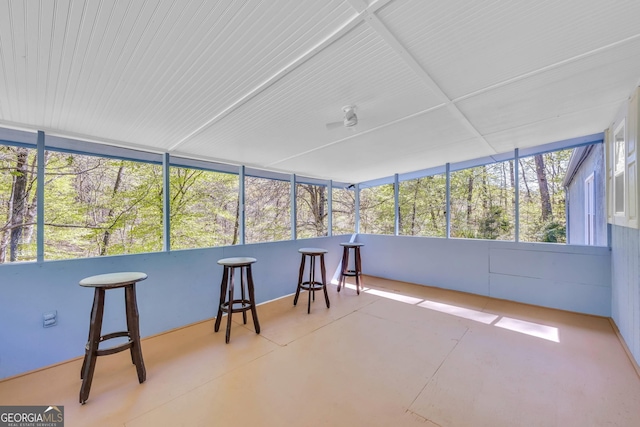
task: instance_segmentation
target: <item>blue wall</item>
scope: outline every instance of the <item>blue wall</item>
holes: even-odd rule
[[[612,225],[611,230],[612,258],[612,317],[634,358],[640,365],[640,230]]]
[[[5,378],[83,355],[88,332],[93,290],[77,285],[83,277],[117,271],[142,271],[148,274],[148,279],[138,284],[137,289],[141,334],[145,337],[214,317],[216,313],[222,269],[216,262],[220,258],[243,255],[257,258],[258,262],[252,267],[258,303],[295,293],[300,257],[297,250],[302,247],[320,247],[329,250],[326,260],[328,276],[336,269],[341,257],[340,242],[349,241],[351,235],[237,246],[120,256],[34,263],[0,264],[0,378]],[[126,330],[122,290],[107,291],[103,332]],[[43,312],[58,311],[58,325],[43,329]]]
[[[297,280],[300,247],[309,246],[328,248],[327,274],[330,278],[338,265],[341,255],[340,242],[348,241],[351,236],[336,236],[323,238],[171,252],[23,264],[0,265],[0,379],[81,356],[86,342],[93,291],[77,285],[86,276],[117,271],[145,271],[150,277],[137,286],[142,337],[148,336],[214,317],[216,313],[222,269],[215,261],[223,257],[244,255],[256,257],[258,261],[253,267],[258,303],[294,293]],[[444,239],[402,236],[358,235],[356,240],[365,243],[362,253],[363,270],[365,274],[549,307],[603,316],[612,316],[611,251],[603,247],[575,246],[459,239]],[[616,294],[618,281],[628,278],[615,279],[613,314],[630,326],[622,334],[629,343],[640,344],[638,333],[638,303],[635,311],[620,306],[633,291],[638,298],[638,253],[636,249],[634,288],[625,290],[625,295]],[[120,291],[107,292],[104,331],[122,330],[125,326],[123,297]],[[42,314],[53,310],[58,310],[58,326],[42,328]],[[636,248],[640,239],[636,229],[635,240]]]
[[[568,234],[568,243],[574,245],[584,245],[586,241],[585,234],[585,179],[594,172],[595,198],[595,245],[602,246],[608,246],[607,219],[606,206],[605,187],[604,144],[595,144],[588,156],[580,166],[568,187],[567,196],[568,222],[567,226]]]
[[[356,240],[367,245],[362,249],[363,269],[364,274],[438,287],[542,306],[577,312],[609,317],[611,313],[611,253],[607,247],[577,246],[537,243],[521,243],[485,240],[428,238],[407,236],[359,235]]]

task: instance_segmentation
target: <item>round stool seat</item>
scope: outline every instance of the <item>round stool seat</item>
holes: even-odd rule
[[[301,248],[298,250],[301,254],[310,255],[317,255],[324,254],[328,253],[328,250],[321,248]]]
[[[364,243],[352,242],[344,242],[339,244],[342,245],[340,246],[351,248],[360,247],[364,246]]]
[[[141,281],[147,279],[147,274],[142,272],[119,272],[115,273],[109,273],[92,276],[82,279],[79,283],[80,286],[89,287],[115,287],[124,286],[131,283]]]
[[[229,257],[231,258],[226,258],[218,260],[217,263],[220,265],[231,267],[237,267],[251,264],[257,262],[257,258],[247,257]]]

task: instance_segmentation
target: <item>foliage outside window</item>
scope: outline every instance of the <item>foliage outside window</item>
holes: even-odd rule
[[[360,193],[360,232],[371,234],[388,234],[393,235],[395,232],[395,207],[394,188],[393,184],[387,184],[381,186],[363,189]]]
[[[239,182],[238,175],[180,167],[170,167],[170,184],[171,192],[170,201],[171,249],[181,249],[211,247],[237,244],[239,239],[239,201],[238,192]]]
[[[36,221],[37,202],[36,198],[37,166],[36,150],[23,147],[0,146],[0,219],[2,226],[0,238],[0,263],[22,261],[32,261],[36,259],[37,232]]]
[[[446,237],[446,176],[441,174],[404,181],[399,183],[399,208],[400,212],[399,225],[401,235],[440,237]]]
[[[332,231],[333,235],[351,234],[355,232],[355,193],[351,190],[339,188],[332,188]]]
[[[543,242],[566,243],[566,226],[565,193],[562,183],[566,173],[571,153],[570,149],[520,158],[520,203],[519,207],[520,227],[520,240],[530,242]]]
[[[296,184],[296,232],[297,238],[307,238],[327,236],[327,210],[328,212],[327,190],[326,186],[307,184]]]
[[[45,156],[45,216],[44,221],[45,259],[65,259],[96,256],[162,251],[163,239],[162,167],[158,165],[121,159],[112,159],[95,156],[46,151]]]
[[[246,243],[251,243],[287,240],[291,238],[290,182],[286,181],[280,181],[255,177],[245,177],[245,221],[246,225],[245,238]]]
[[[451,173],[451,236],[461,238],[472,238],[496,240],[514,240],[514,205],[515,201],[513,161],[508,161],[461,170]]]

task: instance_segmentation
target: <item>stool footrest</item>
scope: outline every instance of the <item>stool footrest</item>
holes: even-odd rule
[[[131,340],[126,343],[116,346],[105,349],[99,350],[96,351],[96,356],[101,356],[108,355],[120,352],[126,350],[130,349],[133,345],[133,340],[132,342]]]
[[[101,343],[111,339],[123,337],[127,337],[128,341],[125,343],[104,349],[99,349],[95,352],[96,356],[101,356],[108,355],[120,352],[129,349],[133,346],[133,341],[129,332],[123,331],[125,332],[116,332],[107,334],[99,338],[99,342]],[[90,346],[90,341],[85,346],[85,350],[89,352]]]
[[[323,283],[315,281],[314,282],[310,282],[306,281],[299,284],[299,287],[302,289],[312,291],[318,291],[323,289],[325,285]]]
[[[231,313],[245,312],[252,309],[251,302],[247,299],[236,299],[231,302]],[[222,312],[228,313],[230,309],[229,307],[230,303],[225,301],[222,305]],[[242,304],[242,307],[232,307],[237,304]]]
[[[361,275],[361,272],[352,270],[348,270],[342,273],[340,273],[344,276],[348,276],[353,277]]]

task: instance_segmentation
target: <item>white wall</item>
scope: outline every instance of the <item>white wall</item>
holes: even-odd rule
[[[365,244],[362,250],[362,267],[365,274],[532,304],[571,311],[609,317],[611,313],[611,251],[605,247],[576,246],[540,243],[520,243],[485,240],[459,239],[445,239],[404,236],[359,235],[356,240]]]
[[[97,274],[119,271],[142,271],[148,273],[149,278],[137,285],[141,335],[145,337],[214,317],[217,312],[222,268],[215,262],[220,258],[243,255],[257,258],[258,262],[252,266],[257,303],[263,302],[296,292],[300,259],[299,248],[313,246],[327,249],[326,265],[329,278],[337,266],[342,254],[339,243],[350,240],[351,235],[226,247],[71,260],[0,265],[0,378],[5,378],[83,355],[88,332],[93,290],[77,285],[82,278]],[[107,291],[103,333],[126,330],[122,290]],[[43,312],[58,311],[58,325],[43,329]]]

